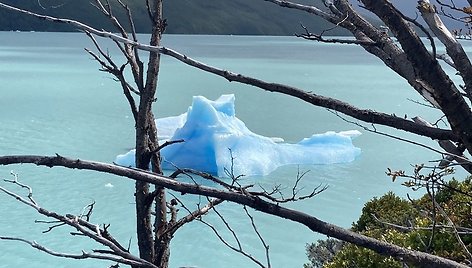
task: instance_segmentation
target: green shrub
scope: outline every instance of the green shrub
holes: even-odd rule
[[[470,258],[457,239],[453,229],[450,225],[450,219],[457,226],[468,228],[472,228],[472,190],[471,179],[460,182],[452,180],[435,193],[435,201],[440,208],[434,207],[430,196],[426,195],[417,200],[410,201],[401,198],[390,192],[379,198],[374,198],[365,204],[360,217],[353,225],[352,230],[377,239],[388,242],[407,248],[427,252],[467,264]],[[370,250],[350,244],[337,241],[333,239],[321,240],[307,246],[307,253],[310,263],[304,265],[305,268],[319,267],[334,268],[351,267],[374,268],[389,268],[404,267],[403,263],[397,261],[391,257],[382,256]],[[472,235],[466,234],[461,234],[461,239],[468,249],[472,252]],[[436,220],[434,234],[432,230],[434,215]]]

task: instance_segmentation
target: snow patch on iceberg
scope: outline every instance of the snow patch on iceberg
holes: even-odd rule
[[[162,149],[161,154],[164,169],[189,168],[207,172],[219,176],[226,176],[225,170],[233,169],[234,175],[267,175],[282,165],[301,164],[330,164],[351,162],[360,154],[361,150],[352,144],[352,138],[362,134],[358,131],[354,130],[336,133],[331,131],[323,134],[316,134],[295,144],[280,142],[282,138],[271,138],[259,135],[250,131],[241,120],[235,116],[234,95],[223,95],[214,102],[201,96],[193,96],[193,102],[186,113],[178,116],[157,119],[156,122],[161,142],[168,140],[182,140],[186,142],[173,144]],[[134,166],[135,151],[133,150],[125,154],[117,156],[115,163],[125,166]]]

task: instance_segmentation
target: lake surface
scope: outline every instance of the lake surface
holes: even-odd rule
[[[134,126],[131,114],[119,86],[108,74],[98,71],[99,65],[82,49],[93,44],[81,33],[32,33],[0,32],[0,154],[60,154],[65,156],[112,163],[116,155],[127,151],[134,146]],[[286,185],[290,191],[298,171],[310,170],[301,184],[306,193],[320,184],[329,186],[328,190],[309,200],[286,205],[346,228],[357,218],[365,201],[393,190],[404,197],[407,192],[417,197],[398,182],[393,183],[385,174],[387,168],[412,170],[410,165],[438,159],[437,155],[425,149],[367,132],[322,108],[314,107],[292,97],[266,92],[254,87],[228,82],[221,78],[196,70],[164,55],[162,62],[155,112],[157,117],[177,115],[186,111],[193,95],[203,95],[213,100],[222,94],[232,93],[236,95],[236,114],[253,132],[272,137],[280,137],[289,142],[296,142],[315,133],[356,129],[364,133],[353,142],[363,150],[361,156],[353,163],[333,165],[286,166],[265,177],[245,179],[269,187],[278,184]],[[283,83],[350,102],[357,106],[408,117],[420,116],[435,122],[440,117],[435,111],[410,101],[421,100],[409,86],[379,61],[356,46],[318,44],[291,37],[195,36],[170,35],[163,38],[165,45],[212,65],[268,81]],[[51,169],[24,165],[0,167],[0,178],[9,179],[11,170],[19,174],[21,180],[33,187],[36,201],[45,208],[62,213],[78,214],[92,201],[97,202],[91,222],[111,224],[110,232],[126,246],[131,239],[132,250],[136,253],[133,182],[122,178],[85,171],[72,171],[60,168]],[[225,247],[206,226],[195,221],[178,231],[172,242],[171,267],[255,267],[253,263]],[[100,248],[88,239],[69,235],[70,228],[58,228],[47,234],[41,233],[50,226],[33,222],[44,219],[32,210],[1,193],[0,235],[20,237],[36,241],[56,251],[72,253]],[[272,267],[300,267],[306,262],[305,245],[322,237],[297,224],[251,211],[270,248]],[[0,267],[108,267],[110,263],[99,261],[75,261],[51,257],[18,242],[0,241]],[[225,203],[218,208],[238,233],[244,249],[264,261],[264,249],[253,232],[241,206]],[[214,213],[205,218],[222,231],[224,237],[231,241],[231,237]],[[196,208],[199,197],[183,196],[189,208]],[[398,134],[426,144],[435,145],[428,139],[403,133]],[[114,47],[106,42],[114,59],[121,59]],[[4,186],[19,192],[23,190],[2,182]],[[379,126],[382,131],[399,133]]]

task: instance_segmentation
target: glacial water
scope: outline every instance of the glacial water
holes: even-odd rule
[[[110,162],[119,154],[128,151],[134,145],[134,125],[127,103],[118,85],[108,74],[99,71],[99,65],[84,51],[84,47],[93,48],[91,42],[81,33],[32,33],[0,32],[0,154],[59,154],[70,157]],[[157,117],[177,115],[186,111],[193,95],[203,95],[213,100],[222,94],[236,94],[236,113],[251,131],[268,137],[280,137],[289,142],[296,142],[315,133],[356,129],[364,133],[353,141],[363,152],[354,162],[346,164],[301,166],[285,166],[266,177],[246,178],[247,182],[255,182],[267,188],[281,183],[290,191],[298,172],[310,170],[301,183],[302,194],[319,185],[328,185],[329,189],[312,199],[286,205],[338,225],[348,227],[359,215],[363,204],[371,198],[389,191],[405,194],[419,195],[390,180],[385,174],[387,168],[412,170],[410,165],[435,160],[439,157],[425,149],[368,132],[341,119],[325,109],[314,107],[292,97],[265,92],[257,88],[227,81],[213,75],[204,73],[164,56],[162,62],[155,112]],[[439,117],[437,112],[414,102],[421,100],[409,86],[379,61],[356,46],[320,44],[289,37],[194,36],[171,35],[164,38],[164,44],[209,64],[265,80],[289,84],[315,93],[337,98],[361,107],[409,117],[420,115],[435,122]],[[33,187],[35,200],[43,207],[55,212],[78,214],[92,201],[96,202],[91,222],[111,224],[110,232],[126,246],[130,241],[132,251],[136,253],[133,194],[134,182],[122,178],[85,171],[73,171],[61,168],[46,168],[27,165],[0,167],[0,179],[11,179],[10,171],[18,173],[21,181]],[[70,235],[71,229],[62,227],[43,234],[50,224],[35,223],[35,220],[48,220],[4,194],[0,194],[0,236],[12,236],[33,240],[57,252],[78,253],[102,248],[88,239]],[[172,241],[171,267],[256,267],[253,263],[224,246],[207,226],[195,221],[178,231]],[[298,224],[252,211],[260,232],[270,246],[270,259],[273,267],[300,267],[306,262],[305,245],[323,237]],[[0,267],[109,267],[111,263],[93,260],[79,261],[52,257],[19,242],[0,241]],[[217,207],[238,234],[243,248],[256,257],[264,261],[264,250],[241,206],[225,203]],[[222,222],[213,213],[204,218],[221,231],[224,238],[235,244]],[[435,144],[428,139],[377,127],[377,129],[430,145]],[[190,209],[195,209],[197,203],[206,201],[197,197],[178,195]],[[105,42],[113,58],[121,60],[112,44]],[[2,181],[1,185],[21,193],[25,191]],[[472,47],[466,43],[467,52]]]

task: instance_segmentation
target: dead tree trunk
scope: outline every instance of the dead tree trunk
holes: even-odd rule
[[[163,239],[162,234],[166,227],[167,222],[166,215],[167,210],[165,192],[164,188],[158,187],[151,193],[149,183],[136,181],[136,194],[137,232],[140,257],[155,264],[160,267],[168,267],[169,253],[169,245],[170,239]],[[148,60],[145,85],[141,90],[140,99],[136,124],[136,167],[145,170],[151,169],[154,173],[162,174],[162,170],[160,164],[160,156],[158,150],[158,142],[157,131],[152,110],[152,105],[155,100],[160,62],[160,54],[156,52],[151,52]],[[159,46],[165,26],[162,16],[162,0],[156,0],[151,3],[148,0],[148,11],[153,24],[150,45],[153,46]],[[152,223],[151,210],[155,200],[155,213],[154,226]]]

